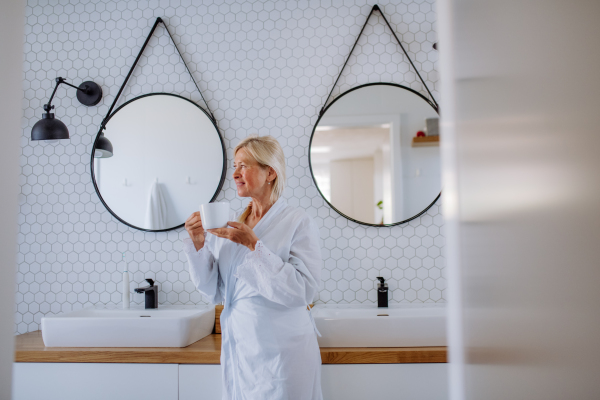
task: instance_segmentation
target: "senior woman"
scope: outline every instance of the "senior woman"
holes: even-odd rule
[[[318,332],[308,306],[319,289],[322,264],[317,225],[305,212],[290,206],[280,197],[285,187],[285,157],[277,140],[270,136],[250,136],[236,145],[233,177],[240,197],[250,197],[251,201],[235,222],[231,220],[226,228],[204,231],[199,212],[192,214],[184,224],[191,238],[184,239],[184,251],[188,260],[191,278],[197,289],[214,304],[224,301],[224,308],[221,315],[222,345],[221,359],[223,383],[223,399],[234,400],[249,399],[264,400],[293,399],[304,400],[321,400],[321,358],[316,336]]]

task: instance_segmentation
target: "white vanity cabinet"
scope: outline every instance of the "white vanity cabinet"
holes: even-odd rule
[[[374,399],[415,400],[448,400],[448,363],[417,363],[415,364],[330,364],[322,365],[322,391],[324,400],[367,400]]]
[[[23,363],[14,363],[13,400],[82,400],[128,399],[132,398],[148,400],[221,400],[221,366],[217,364],[135,364],[113,363]],[[414,364],[322,364],[322,388],[324,400],[362,400],[378,398],[384,399],[447,400],[447,363],[422,363]]]
[[[447,383],[447,372],[448,364],[442,363],[421,363],[419,364],[330,364],[322,365],[322,390],[324,400],[366,400],[378,398],[385,399],[437,400],[444,400],[448,398]],[[179,400],[221,400],[221,370],[220,365],[179,365]]]
[[[137,364],[115,363],[24,363],[14,363],[13,376],[13,400],[100,400],[115,399],[178,400],[178,364]]]
[[[136,364],[114,363],[29,363],[19,362],[13,364],[13,400],[105,400],[112,399],[177,400],[221,400],[221,366],[217,364]]]
[[[221,366],[218,364],[179,364],[179,400],[221,400],[222,392],[221,384],[222,386]]]

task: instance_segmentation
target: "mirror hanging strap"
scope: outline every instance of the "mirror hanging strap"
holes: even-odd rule
[[[207,103],[195,79],[183,57],[166,24],[159,16],[155,22],[152,28],[138,54],[123,83],[105,117],[102,122],[100,130],[105,129],[105,125],[108,118],[111,114],[118,100],[135,68],[156,28],[161,23],[163,24],[171,40],[183,63],[206,106],[206,109],[215,123],[217,122]]]
[[[436,111],[439,111],[439,106],[424,80],[423,79],[408,54],[394,30],[389,23],[379,6],[375,4],[372,9],[367,18],[344,64],[343,65],[337,78],[318,115],[322,116],[330,98],[351,56],[371,17],[375,11],[379,11],[385,22],[396,39],[400,47],[422,83],[434,104]]]
[[[207,103],[195,79],[183,57],[183,56],[178,47],[166,24],[163,20],[159,18],[160,20],[163,24],[166,30],[172,41],[174,46],[178,53],[182,61],[192,80],[197,89],[200,94],[202,99],[206,106],[206,108],[215,123],[216,123],[216,120]]]

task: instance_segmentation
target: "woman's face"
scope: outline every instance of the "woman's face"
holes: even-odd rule
[[[234,168],[233,177],[237,187],[237,194],[241,197],[251,197],[257,199],[264,198],[270,196],[271,186],[266,182],[274,180],[272,168],[265,168],[260,165],[242,148],[236,153],[234,161]]]

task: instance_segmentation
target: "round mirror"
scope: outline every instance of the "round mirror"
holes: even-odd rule
[[[421,215],[438,199],[441,191],[441,173],[438,128],[438,114],[433,103],[412,89],[400,85],[385,83],[377,83],[359,86],[340,95],[326,108],[317,122],[311,138],[309,160],[313,177],[322,196],[340,214],[360,224],[378,226],[404,223]]]
[[[164,231],[182,226],[191,213],[198,210],[200,204],[207,203],[215,199],[224,181],[226,168],[225,148],[217,126],[205,111],[196,104],[180,96],[161,93],[155,93],[138,97],[125,103],[110,115],[103,132],[99,132],[92,160],[92,175],[95,188],[103,204],[119,220],[129,226],[146,231]],[[107,139],[113,146],[107,157],[106,151],[99,148],[100,141]]]

